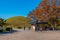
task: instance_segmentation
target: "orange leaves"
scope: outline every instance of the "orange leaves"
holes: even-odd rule
[[[44,11],[45,10],[41,9],[39,11],[40,13]]]
[[[60,8],[60,6],[55,6],[58,8]]]
[[[52,7],[54,11],[58,8],[56,6],[52,6]]]
[[[42,15],[40,14],[44,11],[41,9],[42,10],[37,9],[34,13],[34,16],[38,17],[36,16]]]
[[[31,12],[34,13],[30,15],[32,15],[38,19],[38,20],[42,20],[52,18],[56,18],[57,13],[56,11],[57,7],[59,10],[60,6],[58,8],[55,4],[56,1],[54,0],[50,0],[54,3],[50,3],[50,1],[48,0],[43,0],[34,11]],[[54,5],[53,6],[53,4],[54,4]],[[60,17],[60,14],[59,15]]]

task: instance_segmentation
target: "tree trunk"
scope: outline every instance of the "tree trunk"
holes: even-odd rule
[[[53,29],[54,32],[54,27],[52,23],[51,26]]]

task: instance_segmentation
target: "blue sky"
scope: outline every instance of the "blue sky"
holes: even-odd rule
[[[25,16],[31,11],[36,8],[41,1],[42,0],[0,0],[0,17],[5,19],[8,18],[15,16]]]

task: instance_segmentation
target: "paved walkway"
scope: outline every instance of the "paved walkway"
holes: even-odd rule
[[[60,31],[53,31],[55,32],[51,31],[47,31],[43,32],[45,31],[41,32],[30,31],[26,30],[27,31],[20,30],[18,30],[12,33],[10,33],[0,34],[0,40],[60,40]]]

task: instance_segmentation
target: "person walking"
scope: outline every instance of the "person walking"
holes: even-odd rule
[[[24,25],[24,32],[26,28]]]
[[[42,28],[40,28],[41,33],[42,32]]]
[[[32,29],[30,28],[32,27],[28,27],[28,30]]]

